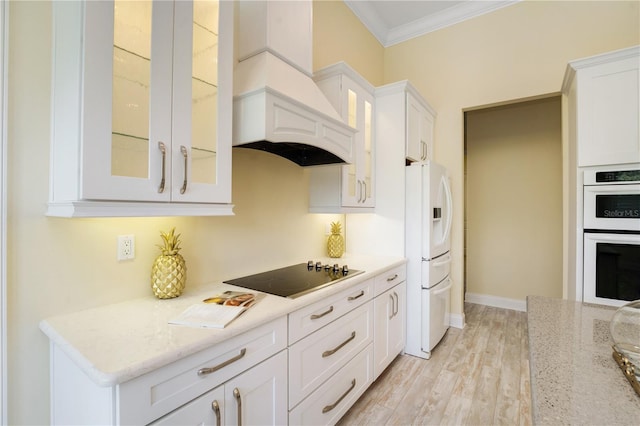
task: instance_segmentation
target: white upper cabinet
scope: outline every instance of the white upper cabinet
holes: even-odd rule
[[[314,80],[332,105],[348,125],[357,130],[354,146],[354,160],[352,164],[345,165],[316,167],[310,169],[310,212],[353,212],[372,211],[375,206],[375,146],[374,123],[375,106],[373,93],[375,88],[343,61],[318,71],[314,75]]]
[[[425,161],[433,159],[435,111],[413,86],[410,82],[405,80],[376,88],[375,94],[378,116],[377,120],[380,125],[377,133],[379,138],[384,138],[389,143],[394,142],[405,143],[405,156],[408,161]]]
[[[640,46],[629,48],[571,62],[568,66],[562,90],[568,97],[570,124],[569,132],[570,138],[577,146],[578,167],[640,163]]]
[[[233,52],[233,4],[229,2],[207,1],[117,1],[54,2],[53,95],[50,200],[47,214],[54,216],[163,216],[232,214],[231,197],[231,127]]]

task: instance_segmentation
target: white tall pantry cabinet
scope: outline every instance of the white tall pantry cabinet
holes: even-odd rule
[[[164,1],[142,2],[110,1],[53,2],[53,89],[50,200],[47,214],[53,216],[134,216],[231,214],[231,131],[233,48],[233,4],[229,2],[207,1]]]

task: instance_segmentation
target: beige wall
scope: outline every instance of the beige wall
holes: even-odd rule
[[[465,183],[466,245],[466,292],[489,296],[497,296],[524,302],[527,295],[562,297],[562,174],[561,101],[559,95],[552,98],[466,112],[466,179]]]
[[[383,70],[384,48],[342,1],[328,0],[314,0],[313,12],[314,16],[314,69],[316,70],[349,58],[348,64],[373,85],[378,86],[383,84]]]
[[[345,220],[342,216],[308,214],[308,172],[287,160],[261,152],[239,149],[233,149],[233,199],[236,215],[232,217],[194,218],[74,219],[47,218],[44,214],[48,197],[51,35],[51,5],[47,2],[20,2],[11,2],[10,13],[8,207],[8,346],[9,424],[49,424],[49,388],[48,341],[38,328],[39,321],[47,317],[151,294],[149,280],[151,263],[158,252],[156,245],[161,243],[159,231],[175,226],[183,236],[182,252],[187,262],[188,274],[187,287],[307,260],[325,254],[325,225],[333,220]],[[368,52],[363,56],[346,48],[338,55],[323,41],[324,57],[333,62],[352,59],[362,67],[364,61],[382,64],[382,50]],[[136,260],[120,263],[116,261],[116,240],[120,234],[136,234]],[[348,37],[370,40],[371,36],[362,26],[353,25],[353,16],[349,16]],[[382,75],[380,64],[377,71],[369,70],[367,77],[374,79]],[[321,20],[332,20],[329,15]]]
[[[454,221],[452,233],[452,277],[455,285],[452,296],[452,312],[461,313],[463,304],[463,167],[463,111],[470,108],[559,92],[567,62],[579,58],[635,45],[640,43],[640,2],[524,1],[476,18],[385,49],[384,80],[390,82],[405,79],[410,79],[437,111],[435,130],[435,159],[449,168],[452,179],[454,202]]]

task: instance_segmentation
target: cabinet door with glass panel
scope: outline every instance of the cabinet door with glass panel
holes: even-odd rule
[[[373,132],[374,108],[374,87],[343,61],[317,71],[314,75],[314,79],[327,98],[347,124],[358,130],[354,146],[354,163],[341,166],[330,166],[312,169],[310,175],[310,210],[317,212],[369,212],[375,205],[374,136]]]
[[[52,202],[79,201],[118,201],[192,203],[229,203],[231,190],[231,132],[233,3],[207,0],[189,1],[117,1],[54,2],[54,128],[52,157]],[[77,180],[68,172],[63,169],[75,170]]]
[[[342,79],[343,102],[345,102],[342,111],[346,111],[347,120],[349,125],[359,130],[356,147],[356,158],[353,164],[343,166],[343,206],[356,207],[375,207],[373,168],[373,140],[372,129],[374,98],[372,94],[364,89],[345,74]]]

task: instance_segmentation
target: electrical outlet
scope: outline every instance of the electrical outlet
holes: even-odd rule
[[[119,260],[127,260],[135,258],[135,254],[134,235],[118,235],[117,258]]]

